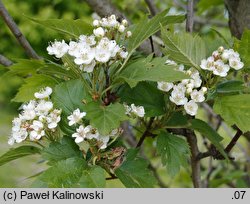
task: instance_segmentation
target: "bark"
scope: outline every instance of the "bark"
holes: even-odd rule
[[[225,1],[225,5],[228,11],[229,15],[229,25],[232,35],[240,39],[245,28],[246,30],[246,28],[250,29],[250,1],[248,0],[223,0]]]

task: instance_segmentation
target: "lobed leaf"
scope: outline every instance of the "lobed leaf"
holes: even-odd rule
[[[189,147],[186,141],[176,135],[163,131],[158,135],[157,140],[157,151],[161,156],[161,160],[163,165],[167,167],[168,173],[172,176],[176,175],[179,171],[181,166],[187,167],[187,159],[189,155],[190,151],[189,152]]]

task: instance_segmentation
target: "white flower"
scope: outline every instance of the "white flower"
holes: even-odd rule
[[[69,121],[69,126],[71,126],[79,122],[80,122],[81,119],[85,116],[86,116],[86,112],[80,112],[80,111],[79,107],[78,109],[74,110],[72,114],[73,115],[71,115],[67,117]]]
[[[33,120],[36,116],[35,108],[36,106],[36,101],[34,100],[32,100],[28,103],[23,105],[22,107],[23,111],[21,115],[20,116],[21,119],[24,120]]]
[[[94,28],[93,32],[95,36],[99,37],[103,37],[105,34],[105,32],[103,28],[101,27],[99,27],[95,29]]]
[[[108,17],[107,22],[108,20],[108,26],[111,27],[115,27],[120,23],[116,20],[116,16],[114,15],[110,15],[112,16]]]
[[[192,100],[194,100],[194,102],[203,102],[205,99],[204,94],[202,90],[198,91],[195,89],[195,91],[194,89],[190,95]]]
[[[18,143],[20,143],[26,139],[28,135],[27,129],[25,128],[21,128],[17,131],[12,131],[11,135],[11,139],[12,138]]]
[[[185,104],[184,107],[184,108],[187,113],[188,114],[192,116],[196,115],[198,110],[198,106],[195,102],[194,100],[191,100]]]
[[[124,106],[126,110],[125,114],[129,115],[130,117],[132,113],[134,115],[132,116],[144,117],[145,113],[144,107],[142,106],[135,106],[135,104],[131,104],[131,106],[129,106],[125,104],[124,105]]]
[[[182,92],[180,92],[175,90],[173,91],[172,92],[170,97],[169,97],[171,101],[177,105],[183,105],[187,103],[187,98],[186,98],[184,93]]]
[[[122,33],[125,31],[125,26],[124,25],[120,25],[118,29],[119,32]]]
[[[70,41],[69,44],[68,54],[75,57],[79,57],[80,55],[81,44],[77,42],[73,41]]]
[[[233,57],[238,58],[239,58],[239,53],[234,51],[233,49],[225,49],[221,55],[222,60],[226,61],[230,60],[228,59]]]
[[[62,42],[56,41],[53,43],[51,43],[51,45],[47,47],[48,54],[50,55],[54,55],[58,58],[60,58],[65,54],[66,54],[68,50],[68,46],[63,39]]]
[[[101,144],[99,146],[100,149],[105,149],[107,146],[108,142],[110,138],[109,136],[102,136],[100,135],[98,139],[99,142],[100,140]]]
[[[230,57],[229,60],[229,66],[236,70],[239,70],[243,68],[244,64],[244,63],[240,61],[240,58],[232,57]]]
[[[37,115],[47,115],[49,112],[53,107],[53,103],[50,101],[40,100],[36,108],[35,109],[37,113]]]
[[[93,70],[96,64],[95,60],[93,60],[90,64],[86,65],[83,66],[83,70],[88,73],[94,72],[93,71]]]
[[[43,89],[39,92],[37,92],[34,94],[35,98],[39,99],[43,99],[47,98],[51,95],[52,91],[52,88],[48,87],[44,88],[46,89]]]
[[[32,120],[36,117],[36,113],[34,109],[27,109],[23,111],[21,115],[21,118],[25,120]]]
[[[80,51],[79,57],[78,55],[77,58],[76,57],[74,61],[77,65],[86,64],[90,64],[94,58],[95,56],[95,50],[92,48],[85,46],[87,47],[82,48]]]
[[[173,86],[173,91],[175,91],[176,92],[184,95],[186,90],[186,87],[181,83],[178,84]]]
[[[162,82],[157,82],[157,87],[160,91],[161,90],[165,92],[168,92],[169,91],[173,88],[174,84],[172,83],[161,81]]]
[[[109,51],[101,49],[96,49],[95,58],[98,62],[100,62],[104,63],[108,62],[111,56],[111,53]]]
[[[107,19],[108,18],[102,18],[101,21],[98,22],[100,23],[102,27],[109,27],[109,23]]]
[[[227,76],[227,72],[228,72],[230,68],[229,65],[225,64],[224,63],[222,60],[218,60],[214,62],[215,66],[215,69],[213,70],[213,74],[216,75],[223,77]]]
[[[42,122],[40,121],[34,120],[32,125],[29,127],[33,129],[30,133],[30,138],[33,142],[33,140],[38,140],[43,136],[45,135],[44,126]]]
[[[122,51],[119,53],[120,55],[123,59],[127,58],[128,54],[128,52]]]
[[[56,128],[61,119],[61,110],[55,109],[54,109],[46,118],[48,124],[48,128],[51,129],[52,129]]]
[[[144,117],[145,113],[144,107],[142,106],[136,106],[133,104],[131,104],[131,112],[138,116],[139,117]]]
[[[88,46],[92,46],[96,44],[95,36],[93,35],[88,36],[84,35],[80,35],[79,38],[79,40],[80,44],[84,45],[85,44]]]
[[[214,57],[210,56],[212,57],[208,57],[207,59],[203,59],[201,62],[201,63],[200,67],[205,70],[213,71],[215,69],[214,62],[215,64]]]
[[[90,129],[91,128],[87,126],[87,127],[82,126],[84,125],[80,125],[78,129],[75,131],[78,131],[71,136],[74,137],[75,137],[75,142],[77,143],[81,143],[86,138],[87,134],[88,133],[89,133]]]
[[[99,137],[99,133],[97,129],[92,127],[93,126],[89,125],[88,126],[87,125],[85,129],[89,129],[88,133],[86,134],[86,138],[89,139],[95,139],[93,138],[97,139]]]

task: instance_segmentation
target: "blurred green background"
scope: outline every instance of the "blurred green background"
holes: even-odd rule
[[[28,20],[25,16],[40,19],[60,18],[67,19],[75,19],[80,18],[91,22],[93,12],[84,0],[35,0],[2,0],[5,6],[14,19],[25,36],[39,55],[47,57],[46,48],[49,42],[62,37],[53,31],[40,26]],[[225,45],[224,41],[210,28],[214,28],[224,35],[225,39],[231,39],[230,33],[227,24],[227,15],[224,8],[223,0],[200,0],[196,7],[196,14],[195,31],[204,36],[209,48],[208,53],[218,47],[218,45]],[[17,113],[18,108],[21,104],[11,102],[21,84],[23,83],[23,79],[19,77],[1,77],[7,70],[4,66],[0,66],[0,156],[10,148],[7,144],[8,137],[10,133],[12,119]],[[29,187],[32,183],[33,179],[28,177],[34,175],[47,167],[39,159],[39,157],[33,156],[17,160],[0,167],[0,187]],[[24,52],[4,23],[0,17],[0,53],[14,61],[19,58],[27,58]],[[137,22],[148,13],[148,8],[143,0],[113,0],[112,2],[133,22]],[[245,187],[242,178],[242,172],[232,172],[229,165],[222,162],[221,165],[214,174],[214,186],[221,186],[236,179],[239,186]],[[165,168],[159,168],[159,172],[164,182],[172,187],[192,187],[189,169],[183,169],[180,174],[174,178],[170,178],[167,174]],[[170,0],[156,0],[156,5],[159,10],[170,8],[171,14],[185,13],[185,0],[174,1]],[[157,166],[159,162],[159,158],[154,158],[154,153],[150,152],[150,147],[154,145],[154,141],[149,139],[146,143],[144,152],[152,158],[153,163]],[[106,187],[122,187],[122,185],[116,181],[109,181]],[[225,145],[230,139],[223,129],[219,131],[225,138]],[[242,151],[236,146],[235,151],[240,158]],[[202,167],[206,169],[209,159],[205,159]],[[242,139],[240,147],[245,148],[247,143]],[[206,114],[201,111],[198,117],[207,118]],[[176,27],[179,30],[184,30],[184,24]],[[204,170],[204,176],[208,173]]]

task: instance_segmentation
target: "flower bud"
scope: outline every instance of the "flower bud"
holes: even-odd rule
[[[207,88],[206,87],[202,87],[201,89],[204,94],[207,93]]]
[[[93,22],[93,26],[98,27],[99,25],[99,21],[98,20],[94,20]]]
[[[128,25],[128,21],[125,19],[122,20],[122,25],[127,26]]]
[[[124,25],[120,25],[118,29],[119,32],[122,33],[124,32],[125,28],[125,26]]]
[[[127,31],[126,34],[127,39],[128,38],[132,36],[132,32],[131,31]]]
[[[105,33],[104,29],[102,27],[98,27],[98,28],[93,30],[94,35],[98,37],[103,37]]]
[[[222,46],[221,45],[218,49],[218,52],[222,53],[224,51],[224,47]]]

